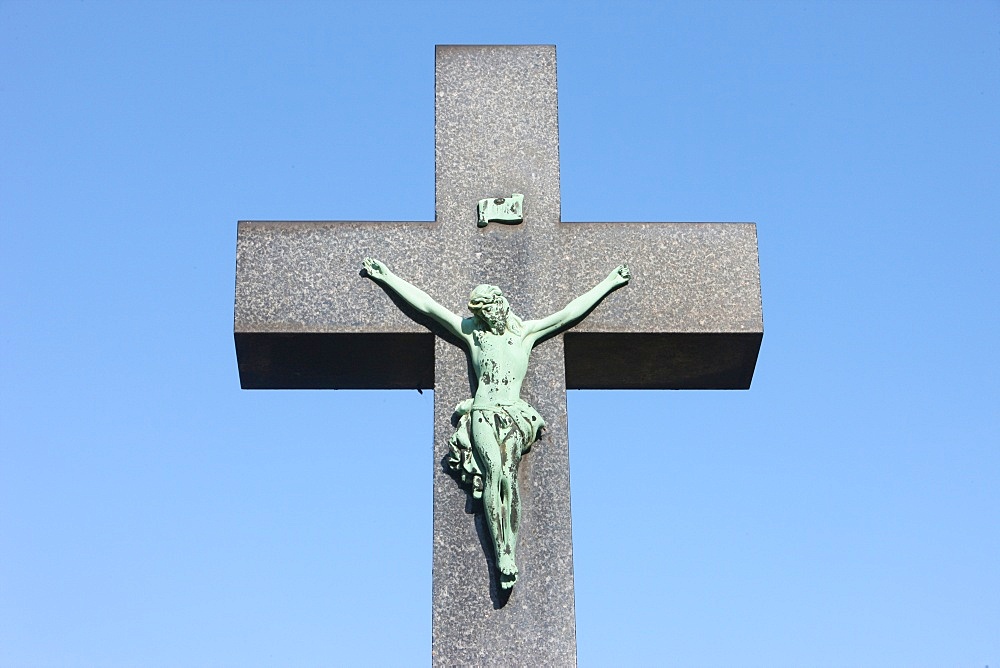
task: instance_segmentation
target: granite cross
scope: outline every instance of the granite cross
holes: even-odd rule
[[[369,388],[434,390],[433,627],[432,660],[435,665],[529,664],[574,665],[576,658],[574,592],[565,389],[740,389],[749,387],[763,333],[755,226],[751,223],[563,223],[560,217],[556,66],[554,46],[437,46],[435,115],[436,219],[432,222],[239,222],[234,336],[243,388]],[[518,560],[521,576],[509,600],[498,590],[481,516],[474,521],[465,511],[468,495],[443,468],[453,409],[471,393],[464,352],[399,313],[375,283],[359,278],[361,259],[376,256],[453,311],[462,312],[470,288],[482,282],[502,286],[516,312],[526,318],[547,315],[599,280],[618,262],[628,261],[634,276],[631,285],[606,299],[581,325],[536,347],[522,394],[549,422],[545,436],[520,464],[522,515]],[[477,226],[476,206],[479,199],[523,193],[523,224]]]

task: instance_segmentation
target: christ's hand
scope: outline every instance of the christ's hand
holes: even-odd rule
[[[608,278],[616,287],[618,286],[627,284],[631,279],[631,272],[627,264],[623,263],[614,269],[608,277]]]
[[[377,280],[385,280],[390,273],[387,267],[379,261],[373,258],[368,257],[363,260],[363,267],[370,278]]]

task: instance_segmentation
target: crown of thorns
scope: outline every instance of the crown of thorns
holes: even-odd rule
[[[498,287],[484,284],[478,286],[470,293],[468,305],[469,310],[473,312],[480,310],[487,305],[504,299],[501,291]]]

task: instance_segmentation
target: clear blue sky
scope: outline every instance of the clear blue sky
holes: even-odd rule
[[[1000,6],[997,2],[367,3],[3,2],[0,10],[0,666],[255,666],[424,665],[430,661],[431,392],[240,391],[231,333],[237,219],[433,219],[433,48],[436,43],[555,43],[558,49],[563,209],[565,220],[757,222],[766,333],[752,389],[746,392],[573,392],[569,397],[580,665],[1000,667],[1000,333],[997,260],[1000,247]]]

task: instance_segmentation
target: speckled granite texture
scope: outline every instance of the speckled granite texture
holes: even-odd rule
[[[433,665],[574,665],[576,661],[572,547],[565,388],[746,388],[750,384],[763,332],[755,225],[748,223],[560,223],[558,127],[555,48],[551,46],[438,46],[436,56],[436,222],[413,223],[324,222],[314,223],[241,222],[238,234],[235,333],[243,387],[431,388],[435,389]],[[497,593],[489,538],[467,495],[443,469],[454,406],[471,395],[464,353],[403,315],[377,285],[358,276],[362,257],[373,255],[457,313],[463,313],[470,288],[483,281],[503,287],[516,313],[528,319],[548,315],[602,279],[618,262],[628,262],[635,277],[629,286],[610,295],[579,328],[536,347],[522,394],[548,421],[549,431],[521,462],[522,525],[517,557],[522,576],[507,601]],[[475,226],[478,199],[524,193],[524,224]]]

